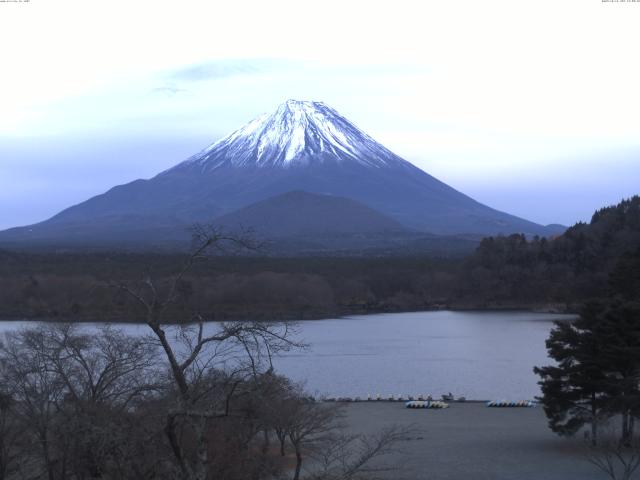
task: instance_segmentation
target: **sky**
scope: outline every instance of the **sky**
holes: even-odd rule
[[[326,102],[389,149],[457,189],[490,206],[543,224],[588,221],[594,210],[640,192],[640,64],[637,60],[640,41],[640,2],[614,2],[598,0],[538,0],[524,3],[511,0],[401,1],[269,1],[217,2],[193,0],[153,1],[22,0],[0,3],[0,221],[0,229],[35,223],[118,184],[155,175],[290,98]]]

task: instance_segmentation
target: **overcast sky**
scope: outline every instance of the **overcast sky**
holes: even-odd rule
[[[263,112],[270,112],[288,98],[325,101],[390,149],[441,180],[488,205],[545,224],[588,220],[594,209],[640,192],[640,3],[604,2],[600,0],[470,1],[258,1],[254,2],[31,0],[26,3],[0,2],[0,228],[36,222],[117,184],[151,176],[180,161]]]

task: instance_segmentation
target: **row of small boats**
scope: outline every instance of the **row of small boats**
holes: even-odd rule
[[[444,409],[449,407],[449,404],[441,401],[409,401],[405,403],[406,408],[415,409]]]
[[[491,401],[487,402],[487,407],[494,407],[498,408],[507,407],[512,407],[531,408],[535,406],[534,402],[526,400],[513,401],[499,400]]]
[[[425,408],[440,409],[449,407],[447,401],[462,402],[467,400],[463,397],[456,399],[443,395],[443,400],[434,400],[429,396],[425,397],[421,396],[415,397],[403,397],[402,395],[396,396],[392,395],[388,397],[382,397],[379,395],[373,397],[369,395],[365,398],[357,397],[336,397],[324,398],[323,401],[332,402],[370,402],[375,401],[398,402],[405,402],[406,408]],[[503,400],[494,400],[486,402],[486,407],[499,408],[515,408],[513,407],[528,408],[535,407],[535,402],[527,400],[519,400],[515,401]]]
[[[500,408],[509,407],[531,408],[535,406],[534,402],[526,400],[512,401],[499,400],[495,401],[490,401],[486,403],[487,407],[496,407]],[[423,408],[428,409],[442,409],[450,407],[447,403],[440,401],[409,401],[405,403],[406,408],[417,409]]]
[[[433,398],[429,395],[425,396],[421,395],[415,396],[392,395],[388,396],[382,396],[378,394],[374,396],[368,394],[365,398],[357,396],[355,397],[328,397],[323,399],[324,401],[333,402],[361,402],[365,401],[369,402],[374,401],[397,402],[416,401],[433,401]],[[456,399],[447,397],[446,395],[442,395],[442,401],[457,401],[464,402],[466,397],[460,397]]]

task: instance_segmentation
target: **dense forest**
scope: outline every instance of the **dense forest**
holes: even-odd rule
[[[640,197],[636,196],[617,205],[597,210],[589,223],[578,223],[558,237],[526,239],[522,234],[484,238],[474,253],[465,258],[438,258],[416,255],[401,257],[308,257],[286,258],[265,255],[213,256],[195,266],[180,282],[181,300],[168,315],[183,317],[184,312],[197,310],[210,319],[304,319],[356,313],[387,312],[445,308],[530,308],[574,311],[585,300],[606,294],[611,272],[638,265],[640,256]],[[40,318],[68,320],[137,320],[142,314],[134,304],[108,287],[110,283],[139,281],[152,277],[157,285],[168,284],[185,260],[186,255],[117,253],[44,253],[0,251],[0,317],[9,319]]]
[[[529,302],[574,304],[605,295],[610,288],[608,281],[611,273],[616,267],[623,268],[637,260],[640,253],[640,197],[636,196],[617,205],[597,210],[589,223],[579,223],[568,229],[563,235],[550,239],[536,237],[529,241],[521,235],[484,239],[474,254],[466,260],[461,270],[459,298],[483,299],[487,303],[505,304],[511,302],[517,305]]]

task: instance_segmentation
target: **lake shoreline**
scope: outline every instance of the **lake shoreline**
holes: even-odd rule
[[[443,311],[488,313],[495,312],[519,312],[561,314],[579,314],[580,305],[558,304],[510,305],[498,304],[453,304],[441,304],[412,309],[347,309],[334,313],[329,312],[317,315],[300,313],[297,317],[293,314],[272,317],[268,319],[259,317],[255,318],[238,316],[218,318],[214,317],[207,317],[207,322],[246,321],[266,322],[270,321],[283,322],[301,322],[348,318],[358,316],[385,314],[433,312]],[[66,319],[58,316],[25,317],[17,319],[15,315],[0,315],[0,321],[7,322],[17,321],[28,322],[89,324],[94,323],[125,324],[145,324],[143,317],[133,319],[83,318]],[[191,323],[178,321],[174,322],[166,321],[165,325],[177,325]]]

